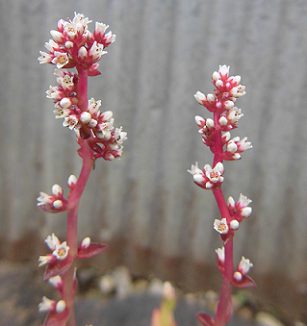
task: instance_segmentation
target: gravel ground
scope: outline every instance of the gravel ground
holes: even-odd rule
[[[91,282],[91,273],[87,271],[82,272],[79,278],[82,295],[77,298],[77,319],[80,326],[90,325],[97,326],[149,326],[152,310],[159,307],[160,301],[159,290],[162,284],[158,279],[151,282],[144,281],[132,282],[129,274],[125,268],[120,268],[111,275],[105,276],[95,283],[97,288],[88,286]],[[30,266],[8,264],[1,262],[0,267],[0,326],[34,326],[42,324],[43,316],[38,315],[37,306],[43,295],[54,297],[54,291],[41,282],[41,273],[32,270]],[[199,326],[195,319],[196,312],[208,310],[215,298],[214,291],[205,294],[206,300],[198,300],[197,296],[179,296],[175,312],[175,318],[179,326]],[[249,314],[245,312],[245,319],[236,317],[228,326],[280,326],[285,325],[266,313],[258,314],[258,321],[251,318]],[[304,326],[304,324],[297,324],[297,326]],[[208,308],[204,307],[205,303]]]

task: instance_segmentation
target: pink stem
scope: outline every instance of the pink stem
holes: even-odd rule
[[[221,275],[223,275],[223,281],[222,286],[220,292],[219,301],[216,313],[215,322],[215,326],[225,326],[231,317],[232,313],[232,306],[231,293],[232,287],[230,281],[232,277],[233,273],[233,240],[232,236],[224,243],[225,251],[225,272]],[[226,219],[228,223],[231,221],[227,205],[222,191],[221,186],[212,190],[219,209],[221,217]],[[218,131],[215,146],[213,150],[214,152],[213,167],[219,162],[223,163],[223,147],[221,131]],[[215,112],[214,115],[214,122],[217,127],[218,121],[220,117],[220,114]]]
[[[67,227],[67,243],[70,249],[69,254],[73,259],[73,263],[68,271],[64,274],[63,279],[64,285],[63,298],[66,303],[70,313],[69,319],[67,323],[68,326],[76,326],[76,321],[74,305],[74,298],[75,294],[74,283],[75,263],[78,247],[78,209],[79,203],[93,167],[93,161],[90,148],[86,140],[81,139],[79,143],[80,145],[80,154],[82,158],[82,166],[80,174],[76,184],[68,197]],[[83,111],[87,106],[87,70],[78,69],[78,105]]]

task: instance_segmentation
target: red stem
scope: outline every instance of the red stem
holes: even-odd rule
[[[76,184],[68,197],[67,226],[67,243],[70,249],[69,254],[73,259],[73,263],[69,270],[64,274],[63,279],[64,285],[63,298],[66,303],[70,313],[69,319],[66,326],[76,326],[76,321],[74,305],[74,294],[75,296],[74,285],[75,262],[78,246],[78,209],[79,203],[93,167],[93,160],[91,156],[90,148],[86,140],[81,139],[79,143],[80,145],[80,154],[82,158],[82,166],[80,174]],[[87,108],[87,78],[88,78],[86,70],[78,69],[78,106],[83,110]]]
[[[222,286],[220,292],[219,301],[216,313],[215,322],[215,326],[225,326],[231,317],[232,313],[232,306],[231,293],[232,287],[230,281],[232,277],[233,273],[233,239],[231,236],[224,245],[225,249],[225,271],[222,275],[223,277],[223,281]],[[220,186],[212,190],[220,212],[221,218],[226,218],[228,224],[231,220],[226,202],[222,190]],[[223,145],[221,131],[218,132],[215,145],[213,150],[214,152],[213,167],[219,162],[223,163]],[[214,122],[215,126],[219,126],[218,121],[220,117],[220,113],[214,112]]]

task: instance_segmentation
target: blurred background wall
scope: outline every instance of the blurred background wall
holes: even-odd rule
[[[202,144],[194,122],[194,114],[206,114],[193,98],[195,91],[211,92],[210,77],[219,64],[231,65],[231,73],[241,75],[248,94],[237,102],[245,114],[235,135],[248,136],[255,148],[246,153],[241,161],[226,163],[225,194],[237,197],[241,192],[253,199],[253,215],[242,226],[236,241],[236,257],[247,256],[254,262],[254,275],[276,289],[287,284],[286,291],[307,293],[307,215],[306,211],[307,189],[307,73],[307,2],[303,0],[101,0],[76,1],[0,0],[0,151],[0,229],[2,257],[18,259],[35,259],[41,248],[37,245],[43,237],[53,231],[65,235],[64,216],[46,216],[36,208],[36,198],[39,191],[49,191],[53,183],[64,184],[71,173],[78,174],[80,162],[76,155],[74,135],[54,119],[52,102],[45,98],[45,90],[55,82],[51,66],[39,66],[37,59],[58,19],[72,17],[74,11],[81,12],[92,19],[110,24],[112,31],[117,34],[117,40],[110,48],[102,63],[103,75],[90,80],[89,95],[103,100],[104,109],[113,111],[117,122],[129,132],[123,159],[111,163],[98,161],[81,204],[80,223],[80,236],[91,235],[95,238],[106,240],[112,244],[110,255],[114,262],[125,263],[142,272],[164,272],[178,281],[187,284],[209,275],[215,260],[213,249],[221,244],[211,226],[218,213],[212,194],[196,187],[186,171],[195,160],[202,165],[212,160],[211,154]]]

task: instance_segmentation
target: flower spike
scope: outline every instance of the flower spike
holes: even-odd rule
[[[82,167],[80,176],[70,175],[67,181],[69,191],[67,197],[64,197],[64,190],[59,184],[52,185],[51,195],[42,191],[37,199],[37,205],[46,212],[57,213],[67,211],[67,241],[62,241],[53,233],[46,238],[45,243],[51,252],[38,258],[38,266],[45,266],[44,279],[57,290],[61,297],[58,302],[44,297],[39,306],[39,310],[48,314],[43,326],[63,326],[67,324],[72,324],[74,319],[72,307],[77,286],[76,271],[73,262],[78,259],[89,258],[105,250],[107,246],[103,244],[93,243],[89,237],[85,238],[78,247],[77,231],[77,214],[79,202],[93,168],[96,159],[101,158],[110,161],[123,155],[123,144],[127,138],[127,134],[122,127],[116,127],[114,123],[113,112],[101,109],[101,100],[88,99],[87,89],[88,77],[100,75],[99,62],[107,52],[106,50],[115,40],[115,36],[111,31],[107,31],[109,26],[100,22],[96,22],[93,33],[89,29],[90,19],[79,13],[75,13],[74,18],[66,20],[60,19],[56,28],[50,31],[51,39],[45,43],[45,52],[41,51],[38,60],[40,64],[50,64],[56,67],[54,73],[57,84],[48,88],[45,95],[54,102],[54,117],[61,120],[63,126],[75,132],[79,147],[78,153],[82,159]]]
[[[241,159],[242,153],[252,148],[251,142],[247,140],[247,137],[241,138],[237,136],[232,138],[230,132],[238,127],[239,120],[244,116],[241,109],[236,106],[237,100],[246,93],[246,88],[241,83],[241,77],[237,75],[232,77],[230,74],[230,67],[226,65],[220,65],[218,70],[213,72],[212,77],[212,82],[214,86],[214,92],[206,95],[200,91],[197,91],[194,96],[197,102],[211,113],[213,113],[213,118],[205,118],[198,115],[194,118],[203,142],[209,148],[214,155],[213,165],[207,164],[201,170],[196,162],[188,171],[192,176],[195,184],[204,189],[208,190],[212,190],[220,211],[221,218],[214,220],[213,227],[219,234],[223,242],[223,247],[216,249],[218,267],[223,277],[223,284],[215,318],[203,313],[198,315],[198,319],[201,324],[206,326],[221,325],[226,325],[231,316],[232,308],[230,288],[230,284],[240,287],[254,286],[254,282],[247,274],[252,265],[248,259],[242,258],[236,271],[233,270],[233,240],[240,227],[240,223],[251,214],[252,208],[248,206],[251,200],[241,194],[237,203],[231,196],[226,203],[222,190],[222,184],[224,181],[224,168],[223,161],[233,161]]]

